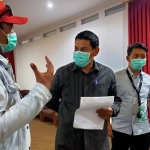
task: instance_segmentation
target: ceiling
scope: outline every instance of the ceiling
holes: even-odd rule
[[[13,11],[14,15],[19,15],[24,16],[29,18],[29,20],[27,24],[22,26],[15,26],[15,30],[20,38],[22,38],[28,35],[30,35],[43,29],[45,29],[55,25],[66,21],[66,20],[75,18],[81,16],[81,14],[84,14],[91,11],[96,10],[104,5],[108,5],[118,1],[122,2],[122,0],[4,0],[5,4],[6,4],[10,5]],[[48,8],[47,5],[48,2],[52,2],[54,6],[53,8]]]

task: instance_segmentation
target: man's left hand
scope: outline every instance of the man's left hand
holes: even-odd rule
[[[101,108],[96,110],[97,113],[99,117],[100,117],[106,120],[110,119],[113,113],[113,109],[111,107],[109,108]]]

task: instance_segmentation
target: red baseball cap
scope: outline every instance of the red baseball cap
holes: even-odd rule
[[[14,24],[23,24],[27,23],[28,19],[28,18],[18,16],[14,16],[12,11],[10,7],[11,6],[6,5],[2,2],[0,2],[0,22],[2,22]]]

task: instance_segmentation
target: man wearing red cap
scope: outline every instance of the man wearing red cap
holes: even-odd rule
[[[46,65],[48,70],[44,73],[39,72],[35,64],[31,64],[31,68],[33,69],[37,82],[33,89],[29,93],[28,95],[21,99],[18,90],[19,92],[18,86],[15,82],[12,71],[7,59],[3,55],[4,52],[10,52],[16,47],[17,43],[17,37],[16,33],[12,29],[14,24],[25,24],[29,19],[22,17],[14,16],[10,7],[6,5],[2,2],[0,2],[0,150],[26,150],[30,149],[30,135],[29,126],[26,124],[29,122],[36,116],[51,97],[49,90],[51,88],[51,84],[53,79],[53,73],[54,69],[52,64],[48,58],[49,57],[45,57],[47,63]]]

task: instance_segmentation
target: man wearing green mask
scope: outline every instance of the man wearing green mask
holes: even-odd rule
[[[148,100],[150,97],[150,76],[142,71],[142,68],[146,63],[148,49],[147,48],[144,44],[140,43],[135,43],[131,45],[130,45],[127,50],[127,56],[126,58],[128,62],[128,68],[125,69],[116,73],[116,77],[117,91],[118,95],[122,100],[120,112],[117,117],[113,118],[112,119],[112,126],[113,132],[111,132],[111,125],[108,125],[108,129],[109,133],[112,138],[112,150],[128,150],[130,147],[130,150],[149,150],[149,138],[150,126],[148,118],[148,110],[147,112],[148,104]]]
[[[107,138],[107,120],[109,120],[111,116],[117,116],[119,112],[120,108],[121,99],[117,95],[116,90],[115,77],[113,71],[109,68],[99,63],[94,61],[94,57],[98,56],[99,50],[99,40],[97,36],[93,32],[89,31],[83,31],[78,34],[75,38],[75,43],[73,55],[74,62],[62,67],[57,70],[54,79],[51,90],[52,98],[46,106],[58,112],[58,127],[57,131],[55,149],[58,150],[109,150]],[[91,130],[77,129],[73,128],[73,123],[75,111],[79,108],[80,104],[80,97],[101,97],[103,96],[113,96],[115,97],[113,106],[109,108],[102,108],[95,111],[95,115],[98,115],[105,120],[104,126],[103,130]]]
[[[2,2],[0,2],[0,150],[29,150],[31,142],[30,135],[30,131],[28,123],[38,114],[51,97],[49,90],[51,86],[53,78],[53,73],[54,69],[52,64],[46,56],[47,65],[46,63],[47,69],[48,70],[44,73],[39,72],[37,67],[33,64],[30,64],[35,74],[36,79],[37,83],[32,90],[30,90],[29,94],[23,98],[21,98],[19,92],[19,88],[16,82],[15,82],[11,66],[8,61],[3,55],[4,52],[10,52],[16,47],[17,43],[17,37],[16,33],[12,30],[13,28],[13,24],[25,24],[29,19],[22,17],[14,16],[10,7]]]

